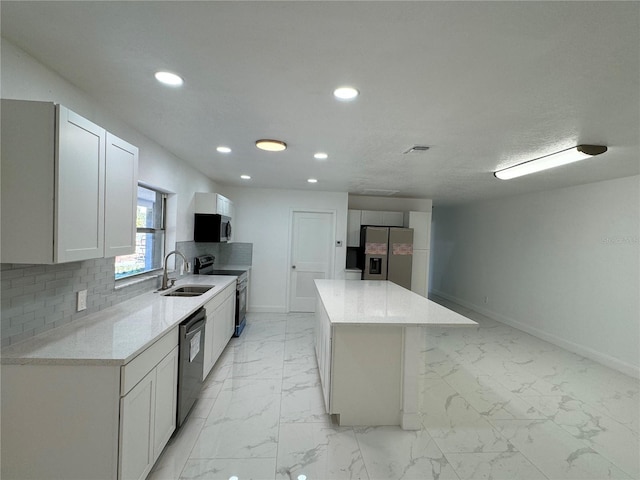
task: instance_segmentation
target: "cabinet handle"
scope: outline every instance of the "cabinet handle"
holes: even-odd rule
[[[293,264],[292,269],[296,269],[296,266],[294,265]]]

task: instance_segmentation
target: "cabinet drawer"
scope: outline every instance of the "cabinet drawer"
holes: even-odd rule
[[[121,395],[124,396],[139,382],[167,355],[179,344],[179,336],[178,327],[175,328],[158,340],[127,364],[121,367]]]
[[[226,287],[207,303],[204,306],[205,309],[208,315],[212,314],[227,298],[230,295],[235,295],[236,288],[236,284],[233,283]]]

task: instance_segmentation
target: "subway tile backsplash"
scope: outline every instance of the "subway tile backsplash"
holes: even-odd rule
[[[52,265],[0,264],[1,299],[0,322],[0,346],[4,347],[73,321],[82,319],[88,315],[139,295],[158,288],[159,284],[159,277],[153,277],[125,286],[119,285],[117,289],[114,277],[114,258],[108,258]],[[195,256],[210,253],[216,256],[216,265],[238,264],[245,265],[252,265],[252,243],[233,243],[227,244],[211,243],[177,242],[176,249],[187,256],[191,262]],[[87,310],[76,312],[77,291],[87,289]]]
[[[1,297],[0,326],[1,346],[7,346],[51,329],[82,318],[88,315],[157,288],[159,283],[157,278],[152,278],[121,288],[115,289],[114,268],[114,259],[97,259],[53,265],[0,264]],[[80,312],[76,312],[76,301],[77,291],[87,289],[87,309]]]
[[[193,262],[194,257],[206,254],[211,254],[215,256],[215,266],[232,265],[252,265],[252,243],[240,243],[236,242],[228,243],[209,243],[201,242],[185,241],[176,243],[176,249],[182,253],[188,258],[190,262]]]

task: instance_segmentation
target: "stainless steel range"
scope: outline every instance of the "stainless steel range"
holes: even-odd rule
[[[234,336],[239,337],[246,324],[247,290],[248,275],[246,270],[232,270],[216,269],[214,266],[215,256],[210,255],[195,256],[193,273],[203,275],[228,275],[237,276],[236,295],[236,311]]]

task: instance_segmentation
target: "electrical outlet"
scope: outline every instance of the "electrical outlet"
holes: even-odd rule
[[[87,290],[82,290],[77,292],[77,312],[81,311],[86,310],[87,306]]]
[[[489,298],[488,296],[484,296],[484,304],[488,304],[489,302]]]

